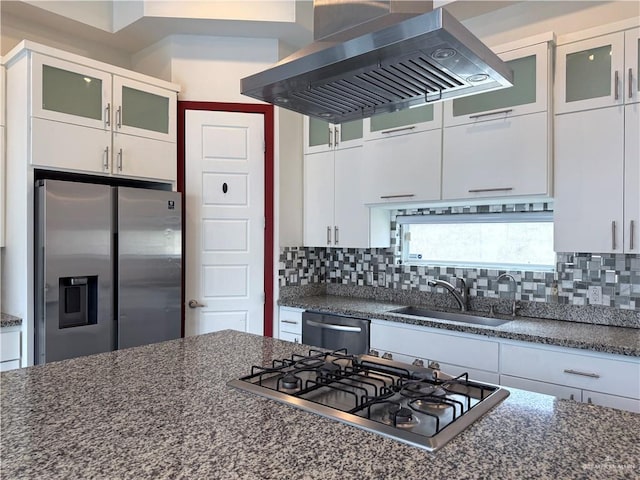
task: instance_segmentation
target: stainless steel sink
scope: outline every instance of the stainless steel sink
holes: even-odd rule
[[[424,308],[412,306],[408,306],[392,310],[388,313],[395,313],[419,317],[445,320],[464,323],[488,326],[499,326],[512,321],[503,319],[484,317],[463,313],[434,311]]]

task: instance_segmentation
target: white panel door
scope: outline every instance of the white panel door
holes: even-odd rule
[[[193,335],[228,329],[263,334],[264,311],[264,131],[262,114],[188,110],[186,114],[185,149],[186,221],[186,310],[185,335]]]

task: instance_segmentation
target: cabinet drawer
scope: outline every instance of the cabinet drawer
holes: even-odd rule
[[[523,390],[551,395],[561,399],[580,401],[582,393],[581,389],[532,380],[506,375],[500,375],[500,385],[508,387],[517,388]]]
[[[302,332],[302,315],[303,309],[290,309],[281,307],[279,310],[279,322],[280,338],[283,339],[282,333],[284,332],[300,336]]]
[[[376,347],[382,352],[388,351],[400,353],[415,358],[419,358],[463,367],[472,366],[476,369],[494,372],[498,372],[499,344],[494,341],[442,333],[429,329],[412,326],[396,326],[387,324],[371,323],[371,345]]]
[[[2,372],[20,368],[20,361],[18,360],[10,360],[12,361],[8,361],[0,362],[0,372]]]
[[[301,334],[297,334],[288,332],[285,332],[281,331],[280,334],[279,339],[282,340],[297,343],[302,343],[301,340]]]
[[[12,332],[4,332],[0,333],[0,361],[3,362],[11,360],[20,360],[20,331],[14,331]]]
[[[585,390],[582,393],[582,401],[586,403],[592,403],[598,405],[621,409],[636,413],[640,413],[640,400],[631,398],[623,397]]]
[[[632,360],[621,360],[591,355],[576,354],[557,349],[528,347],[503,343],[501,354],[501,373],[508,375],[611,394],[634,398],[640,398],[640,359]]]

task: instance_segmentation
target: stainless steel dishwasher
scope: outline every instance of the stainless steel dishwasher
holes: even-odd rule
[[[365,354],[369,352],[370,344],[370,320],[366,319],[320,312],[306,311],[302,315],[302,343],[323,348],[334,350],[346,348],[349,354]]]

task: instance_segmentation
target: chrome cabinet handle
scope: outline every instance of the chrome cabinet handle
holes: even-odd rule
[[[122,171],[123,163],[123,150],[121,147],[117,155],[117,165],[118,171]]]
[[[612,250],[615,250],[616,248],[616,224],[615,220],[613,220],[611,225],[612,229]]]
[[[633,77],[632,68],[629,68],[628,73],[628,82],[629,86],[628,89],[628,97],[630,100],[633,96]]]
[[[381,199],[402,198],[405,197],[413,197],[416,195],[414,194],[398,194],[396,195],[388,195],[380,196]]]
[[[118,106],[116,113],[116,124],[117,128],[121,128],[122,126],[122,106]]]
[[[468,192],[471,193],[493,192],[500,191],[509,191],[513,190],[513,187],[498,187],[494,188],[474,189],[469,189]]]
[[[325,329],[338,331],[351,332],[358,332],[358,333],[362,331],[361,327],[357,327],[325,323],[316,322],[312,320],[307,320],[307,325]]]
[[[339,133],[339,129],[336,125],[336,127],[334,127],[334,143],[335,147],[338,147],[339,143],[339,138],[340,131]]]
[[[337,245],[338,245],[339,241],[339,230],[337,226],[335,226],[334,229],[334,244]]]
[[[195,299],[191,299],[188,303],[189,308],[193,308],[191,309],[205,307],[206,305],[200,303],[196,300]]]
[[[110,103],[107,103],[107,105],[105,108],[105,125],[107,126],[111,126],[111,122],[110,113],[111,108]]]
[[[592,378],[600,378],[600,375],[595,373],[581,372],[576,370],[570,369],[564,369],[564,373],[582,376],[584,376]]]
[[[634,248],[634,231],[635,225],[634,220],[630,220],[630,249],[633,250]]]
[[[327,245],[330,245],[331,243],[331,227],[329,226],[327,226]]]
[[[282,323],[297,325],[300,322],[296,321],[295,321],[283,319],[279,321]]]
[[[388,130],[382,131],[379,133],[383,134],[387,134],[399,132],[403,131],[412,130],[416,128],[415,126],[408,126],[410,127],[405,127]]]
[[[619,99],[619,90],[618,86],[619,82],[619,72],[616,70],[614,73],[614,99],[617,100]]]
[[[493,115],[505,113],[504,114],[510,113],[514,110],[510,108],[506,109],[495,111],[483,113],[472,115],[469,116],[470,119],[475,119]]]
[[[106,146],[105,151],[104,149],[104,154],[103,169],[106,171],[110,170],[109,169],[109,146]]]
[[[328,145],[329,147],[333,147],[333,131],[331,127],[328,127]]]

